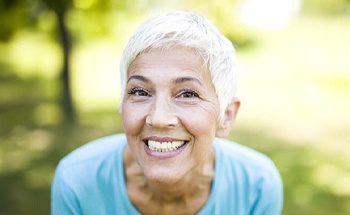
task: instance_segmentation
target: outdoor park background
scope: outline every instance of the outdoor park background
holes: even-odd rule
[[[122,131],[121,119],[117,109],[119,96],[119,61],[123,48],[131,34],[141,22],[152,16],[178,9],[195,11],[207,17],[236,44],[240,70],[239,96],[242,102],[239,116],[229,138],[267,154],[275,163],[283,178],[285,190],[283,215],[345,215],[350,213],[350,0],[221,0],[204,2],[196,0],[182,1],[75,0],[57,1],[65,3],[64,21],[69,33],[71,45],[69,72],[71,90],[76,116],[68,118],[62,104],[62,72],[63,53],[57,26],[57,15],[52,8],[61,7],[48,0],[21,1],[0,0],[0,215],[42,215],[50,213],[50,185],[58,160],[74,149],[92,139]]]

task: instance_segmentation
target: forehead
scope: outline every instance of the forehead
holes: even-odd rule
[[[178,47],[167,50],[153,49],[141,53],[133,60],[128,69],[128,76],[135,74],[144,73],[151,73],[161,75],[158,73],[168,73],[168,75],[179,75],[187,73],[191,73],[196,76],[208,76],[208,70],[202,58],[194,49],[182,47]]]

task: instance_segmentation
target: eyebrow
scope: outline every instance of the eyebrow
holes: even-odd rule
[[[151,81],[149,79],[143,76],[139,75],[133,75],[132,77],[131,75],[127,81],[128,82],[133,79],[139,80],[144,82],[148,83]]]
[[[173,83],[179,84],[177,83],[189,82],[193,81],[198,83],[198,84],[202,86],[204,85],[202,81],[196,78],[192,77],[180,77],[175,79],[174,78]],[[128,82],[133,79],[139,80],[143,82],[150,83],[151,81],[151,80],[141,75],[132,75],[132,77],[131,75],[127,81]]]
[[[203,82],[200,80],[196,78],[192,77],[181,77],[177,78],[172,82],[176,83],[180,83],[189,81],[193,81],[198,83],[199,85],[203,86]]]

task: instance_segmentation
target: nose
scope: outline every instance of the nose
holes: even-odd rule
[[[153,127],[163,128],[167,128],[174,127],[178,124],[178,120],[177,116],[173,113],[174,108],[172,103],[163,98],[156,98],[152,104],[149,112],[147,115],[146,120],[146,124],[147,124]]]

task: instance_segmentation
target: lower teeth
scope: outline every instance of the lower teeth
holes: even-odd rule
[[[178,149],[179,147],[178,148],[164,149],[151,149],[151,150],[159,152],[165,152],[174,151]]]

